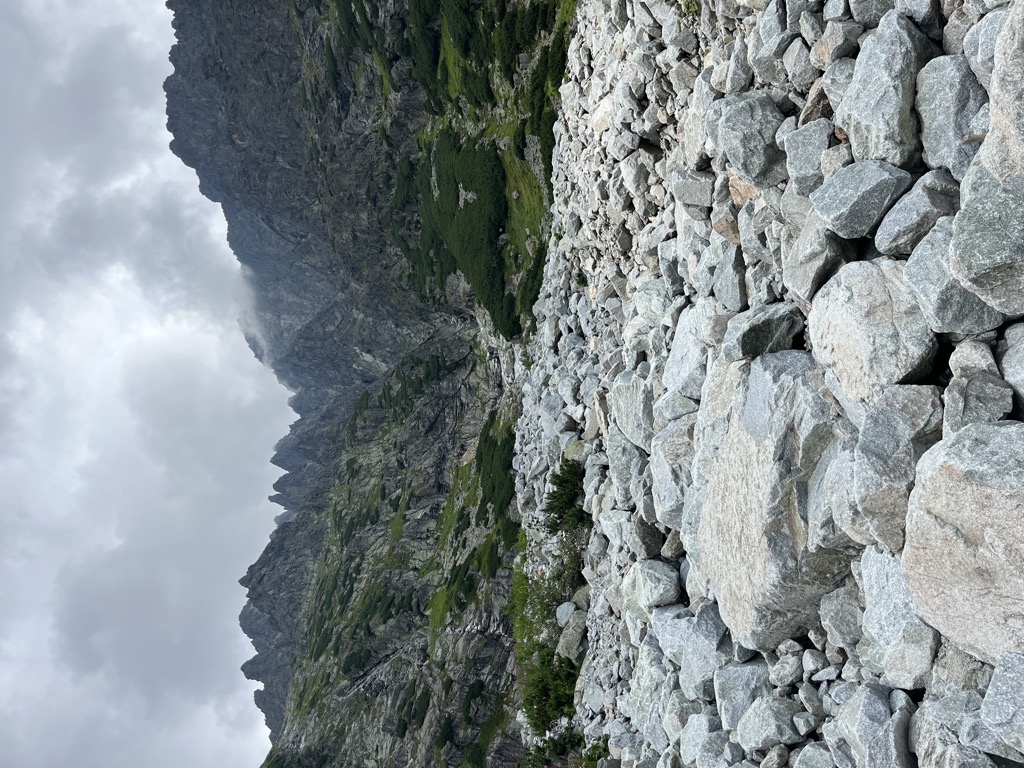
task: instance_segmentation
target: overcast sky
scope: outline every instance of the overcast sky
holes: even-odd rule
[[[162,81],[170,73],[171,19],[161,0],[2,0],[0,9],[0,462],[0,763],[13,768],[257,768],[270,744],[239,666],[253,651],[236,624],[245,593],[236,581],[259,554],[280,510],[265,500],[278,473],[268,459],[292,418],[285,392],[251,355],[239,330],[240,272],[227,246],[221,210],[200,196],[196,178],[167,149]]]

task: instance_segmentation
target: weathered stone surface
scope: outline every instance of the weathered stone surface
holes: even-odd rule
[[[695,765],[698,757],[705,742],[713,733],[720,732],[721,724],[717,712],[713,706],[706,706],[703,711],[690,717],[683,729],[680,739],[680,755],[684,765],[690,766]]]
[[[633,726],[641,733],[648,737],[652,736],[664,738],[664,730],[662,726],[660,702],[666,682],[671,674],[671,667],[667,663],[654,635],[649,633],[639,645],[635,670],[630,682],[628,697],[628,707]]]
[[[681,594],[681,588],[677,569],[666,563],[656,560],[643,560],[635,563],[622,584],[622,592],[627,601],[635,604],[643,611],[648,613],[655,607],[669,605],[678,601]]]
[[[806,530],[789,514],[797,495],[831,438],[831,409],[820,377],[808,353],[790,351],[763,355],[753,362],[737,389],[721,451],[710,478],[699,524],[700,572],[710,581],[724,620],[735,641],[748,648],[773,648],[801,626],[810,626],[817,618],[817,601],[846,566],[846,555],[828,550],[806,552]],[[776,460],[782,454],[791,457],[786,463]]]
[[[792,41],[783,56],[783,60],[789,80],[793,88],[802,93],[807,92],[821,74],[821,70],[811,62],[808,45],[799,37]]]
[[[852,240],[867,235],[911,184],[911,174],[888,163],[877,160],[865,160],[842,168],[828,179],[810,195],[815,210],[832,230],[842,237]]]
[[[862,768],[883,764],[871,762],[872,743],[883,737],[883,733],[892,716],[890,711],[888,689],[875,683],[869,683],[856,688],[855,693],[841,705],[832,722],[824,725],[822,730],[837,765],[856,766]]]
[[[911,190],[896,202],[882,220],[875,234],[875,247],[886,255],[910,254],[926,234],[930,232],[940,218],[954,215],[959,207],[959,186],[946,169],[928,172],[915,183]]]
[[[849,7],[854,19],[859,23],[863,24],[865,28],[872,28],[876,27],[884,15],[894,8],[894,0],[849,0]]]
[[[774,137],[784,118],[770,97],[763,93],[744,94],[745,98],[727,97],[724,101],[718,127],[718,145],[742,180],[759,188],[770,187],[786,179],[785,155],[775,144]]]
[[[899,551],[903,548],[905,520],[910,493],[915,477],[915,469],[920,456],[942,437],[943,409],[938,388],[931,386],[896,385],[886,388],[868,409],[855,449],[853,494],[856,510],[852,520],[836,519],[851,538],[863,544],[877,543],[888,551]]]
[[[996,422],[1006,418],[1013,409],[1013,388],[997,375],[987,371],[979,370],[954,377],[944,392],[945,407],[943,421],[943,436],[948,437],[968,424]]]
[[[903,564],[911,592],[922,618],[959,646],[982,659],[994,663],[1004,651],[1024,651],[1024,623],[1018,598],[1024,588],[1024,537],[1019,521],[1020,500],[1024,494],[1024,424],[1012,421],[993,424],[971,424],[928,450],[918,464],[916,484],[910,499]]]
[[[972,72],[965,55],[935,57],[923,67],[917,77],[916,108],[921,120],[921,137],[924,161],[931,168],[947,167],[955,179],[962,180],[979,145],[975,142],[963,140],[971,134],[971,121],[986,100],[986,94]]]
[[[613,419],[628,440],[648,453],[651,448],[651,440],[653,436],[653,398],[649,382],[634,372],[628,370],[623,372],[617,377],[608,394],[608,401]]]
[[[789,182],[800,195],[808,195],[820,186],[824,179],[821,170],[821,155],[828,148],[833,131],[833,126],[829,120],[823,118],[806,124],[787,135],[782,144],[786,154],[786,160]]]
[[[792,700],[769,697],[756,699],[743,716],[737,726],[736,733],[739,743],[747,753],[770,748],[778,744],[796,744],[803,740],[803,736],[797,731],[793,722],[793,716],[804,710],[802,705]]]
[[[998,36],[1006,20],[1008,14],[1007,10],[997,10],[987,14],[969,30],[963,41],[963,51],[974,74],[980,84],[987,90],[989,86],[995,62],[995,49]]]
[[[889,384],[908,382],[927,371],[936,349],[936,342],[903,277],[903,264],[886,259],[846,264],[821,290],[815,298],[808,319],[808,333],[815,359],[834,373],[845,395],[853,401],[866,401],[875,397]]]
[[[981,152],[984,164],[1001,183],[1016,192],[1018,201],[1024,187],[1024,73],[1024,5],[1014,1],[1007,7],[1007,15],[996,43],[995,63],[988,90],[990,95],[990,127]]]
[[[820,742],[810,743],[800,751],[795,763],[793,763],[793,768],[836,768],[835,763],[832,758],[832,754],[827,745]]]
[[[707,362],[707,349],[697,336],[697,326],[699,321],[696,310],[692,307],[687,307],[680,313],[668,358],[665,363],[662,379],[665,387],[670,390],[674,390],[691,399],[699,400],[706,374]]]
[[[961,209],[954,221],[950,263],[951,271],[962,284],[996,310],[1014,316],[1024,314],[1024,207],[1020,204],[1024,191],[1024,172],[1007,184],[1001,183],[986,165],[984,156],[980,155],[967,171],[961,186]]]
[[[910,730],[910,747],[916,753],[921,768],[996,768],[996,764],[978,749],[959,743],[958,734],[967,712],[978,707],[975,692],[959,692],[950,696],[925,700],[912,716]]]
[[[678,688],[669,695],[662,712],[662,723],[671,744],[679,740],[686,725],[691,716],[701,713],[705,708],[704,704],[687,699]]]
[[[920,242],[907,262],[904,273],[906,281],[913,292],[930,328],[937,333],[980,333],[996,327],[1003,321],[1003,314],[986,304],[977,296],[965,289],[950,271],[949,256],[953,233],[953,217],[942,217]]]
[[[693,431],[696,420],[696,412],[675,420],[655,435],[652,441],[651,465],[653,499],[655,514],[658,521],[669,528],[679,530],[686,495],[692,483],[690,468],[694,454]]]
[[[822,70],[827,70],[837,61],[855,55],[857,48],[857,41],[863,31],[863,25],[850,21],[828,21],[823,32],[811,49],[810,58],[812,64]],[[833,106],[837,105],[838,101],[833,101]]]
[[[827,634],[829,642],[850,652],[854,650],[862,636],[863,611],[860,605],[857,587],[852,585],[838,588],[822,597],[820,605],[821,624]]]
[[[746,712],[756,699],[769,696],[771,692],[771,685],[769,681],[769,668],[762,658],[750,662],[729,664],[717,670],[714,677],[714,692],[722,727],[730,731],[735,729]]]
[[[1024,654],[1017,652],[1005,652],[999,658],[993,674],[992,680],[981,706],[981,718],[985,725],[989,728],[1003,741],[1015,750],[1024,751]]]
[[[757,78],[763,82],[781,84],[785,82],[786,73],[782,60],[782,56],[796,34],[787,28],[786,4],[777,0],[771,0],[758,19],[754,32],[748,39],[748,60]]]
[[[656,609],[651,613],[651,630],[657,638],[666,656],[679,666],[678,679],[680,689],[686,697],[693,700],[714,698],[713,682],[716,671],[730,661],[731,656],[718,648],[727,629],[720,618],[716,603],[708,601],[700,606],[695,614],[683,606],[673,606]]]
[[[756,357],[766,353],[776,352],[792,348],[794,338],[804,330],[803,316],[796,304],[786,303],[775,303],[754,308],[738,314],[730,320],[720,353],[728,360],[732,361]]]
[[[896,10],[906,16],[915,23],[918,28],[933,40],[942,42],[942,28],[945,22],[941,3],[937,0],[896,0],[895,5]]]
[[[936,632],[918,618],[916,608],[900,566],[900,556],[882,553],[872,546],[864,551],[861,561],[865,607],[862,625],[863,637],[856,649],[865,666],[881,674],[882,683],[890,686],[911,689],[924,687],[938,646],[939,638]]]
[[[586,625],[586,611],[575,611],[571,615],[560,636],[556,649],[556,655],[565,657],[575,664],[579,664],[585,651]]]
[[[883,16],[876,30],[865,43],[856,61],[853,78],[835,114],[835,122],[849,136],[855,160],[878,159],[900,167],[913,160],[919,148],[917,119],[913,109],[917,73],[926,62],[931,43],[907,18],[895,11],[890,11]]]
[[[1019,411],[1024,407],[1024,323],[1017,323],[1007,328],[1004,332],[1004,340],[998,347],[998,369],[1004,380],[1014,389],[1016,405]]]
[[[850,252],[845,242],[829,229],[823,218],[813,211],[806,218],[798,236],[791,244],[783,243],[782,256],[782,273],[783,283],[789,292],[790,298],[806,311],[810,308],[811,302],[820,287],[845,263]]]
[[[853,58],[845,57],[836,60],[828,66],[822,78],[822,86],[834,110],[838,109],[853,78],[856,63]]]
[[[628,439],[617,426],[613,425],[608,430],[607,452],[609,463],[609,476],[612,482],[615,493],[617,505],[621,508],[629,508],[635,506],[632,496],[631,487],[632,480],[642,469],[644,465],[644,453]]]
[[[573,613],[578,609],[573,602],[569,601],[559,605],[556,610],[556,621],[559,627],[565,627]]]

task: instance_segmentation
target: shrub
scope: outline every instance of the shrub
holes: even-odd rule
[[[547,527],[549,532],[578,530],[589,526],[592,522],[590,517],[581,507],[585,470],[579,461],[565,460],[551,478],[552,490],[548,492],[545,501],[544,512],[547,518]]]

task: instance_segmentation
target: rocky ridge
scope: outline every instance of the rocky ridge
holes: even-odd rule
[[[587,510],[595,521],[583,569],[591,591],[573,724],[592,742],[608,736],[608,766],[806,768],[1024,765],[1024,614],[1020,607],[1024,546],[1019,520],[1024,494],[1024,326],[1024,153],[1024,1],[715,0],[692,15],[668,0],[580,0],[562,96],[553,181],[555,233],[550,245],[517,431],[517,500],[531,544],[526,568],[543,572],[558,555],[542,513],[550,477],[567,455],[584,459]],[[564,624],[578,648],[581,620]]]

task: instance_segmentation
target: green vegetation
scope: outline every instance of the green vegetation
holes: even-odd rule
[[[581,507],[583,491],[584,469],[581,463],[575,460],[565,460],[551,477],[552,490],[546,496],[544,510],[547,516],[547,528],[550,533],[560,531],[572,531],[591,525],[591,518]]]
[[[533,323],[531,311],[539,292],[547,235],[553,132],[575,0],[410,0],[400,35],[380,28],[378,0],[307,0],[313,7],[302,10],[294,2],[294,20],[307,44],[300,90],[311,124],[310,157],[319,174],[321,206],[330,229],[333,209],[352,203],[337,198],[333,181],[344,169],[343,119],[354,99],[376,99],[382,111],[377,129],[395,162],[384,184],[369,179],[364,199],[377,207],[378,225],[394,239],[410,265],[410,285],[425,296],[437,296],[451,273],[461,271],[501,335],[512,339]],[[413,88],[402,72],[407,72],[424,93],[428,119],[416,134],[416,149],[409,151],[408,127],[392,124],[392,92]]]

